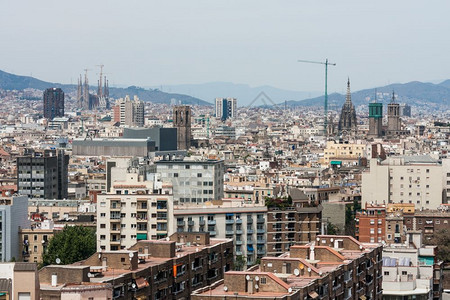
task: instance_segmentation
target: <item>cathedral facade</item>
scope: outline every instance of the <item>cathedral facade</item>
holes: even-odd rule
[[[346,100],[342,108],[339,121],[338,127],[339,133],[346,132],[349,134],[355,134],[357,130],[357,121],[355,108],[351,100],[350,83],[349,78],[347,84],[347,89]]]

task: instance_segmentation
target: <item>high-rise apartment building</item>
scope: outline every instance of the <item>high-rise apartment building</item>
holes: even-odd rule
[[[191,145],[191,119],[192,115],[190,106],[175,106],[173,109],[173,125],[177,130],[177,150],[188,150]]]
[[[29,228],[28,213],[28,198],[25,196],[13,196],[11,197],[1,197],[0,200],[0,262],[12,261],[12,259],[18,260],[22,257],[19,252],[19,228]]]
[[[60,199],[68,198],[68,171],[69,155],[64,154],[64,150],[53,150],[35,151],[31,150],[23,156],[17,157],[17,185],[19,194],[26,195],[31,198]]]
[[[142,101],[135,95],[132,101],[128,95],[124,98],[121,98],[117,100],[113,109],[114,113],[114,120],[120,121],[120,125],[130,127],[140,127],[144,126],[144,102]]]
[[[416,209],[437,209],[443,202],[445,196],[444,189],[444,182],[447,171],[439,162],[426,155],[418,155],[414,156],[408,156],[390,157],[382,162],[377,159],[370,159],[370,171],[367,171],[362,174],[362,206],[369,204],[407,203],[415,204]]]
[[[202,203],[208,201],[222,199],[224,194],[224,160],[195,160],[186,158],[182,160],[162,160],[155,162],[157,168],[157,172],[161,174],[161,180],[172,182],[173,188],[174,201],[182,203]]]
[[[267,227],[267,207],[263,204],[247,204],[243,205],[240,199],[229,199],[221,201],[213,201],[201,206],[194,204],[175,205],[174,210],[174,217],[173,221],[177,232],[209,232],[211,237],[233,239],[234,241],[234,255],[240,258],[240,269],[255,264],[258,258],[261,258],[266,255],[267,251],[266,245],[267,241],[267,235],[266,231]]]
[[[364,210],[357,211],[355,219],[356,232],[355,235],[356,239],[361,242],[372,243],[380,243],[386,240],[385,238],[386,224],[386,206],[378,205],[370,205],[366,204],[366,206]]]
[[[229,97],[230,98],[216,98],[215,101],[215,114],[216,118],[220,118],[221,120],[225,120],[227,119],[236,117],[237,101],[237,100],[238,99]]]
[[[64,93],[61,88],[49,88],[44,91],[43,96],[43,103],[44,117],[51,120],[56,117],[64,117]]]
[[[109,175],[112,179],[109,193],[97,195],[97,235],[99,251],[104,250],[108,251],[124,249],[130,247],[140,240],[158,239],[165,238],[174,231],[172,226],[173,206],[173,202],[172,187],[170,183],[162,183],[155,174],[152,178],[146,178],[146,174],[140,174],[138,169],[129,168],[126,171],[118,167],[116,171],[125,173],[125,179],[113,180],[119,176]],[[110,172],[115,173],[112,167]]]

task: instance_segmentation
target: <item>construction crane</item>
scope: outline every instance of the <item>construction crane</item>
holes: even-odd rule
[[[325,62],[321,62],[305,60],[298,60],[298,62],[306,63],[310,63],[319,64],[325,65],[325,92],[324,111],[324,134],[326,137],[328,133],[327,129],[328,117],[328,102],[327,85],[327,81],[328,65],[335,66],[336,66],[336,63],[330,63],[327,58]]]

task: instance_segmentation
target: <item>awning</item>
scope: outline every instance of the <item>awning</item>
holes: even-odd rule
[[[252,245],[247,245],[247,251],[250,252],[254,252],[254,249]]]
[[[147,240],[147,234],[145,233],[138,233],[137,236],[137,240]]]
[[[150,286],[149,285],[149,284],[146,279],[145,279],[141,277],[140,277],[135,280],[136,282],[137,288],[140,289],[146,287]]]
[[[330,164],[333,165],[341,165],[342,163],[342,161],[331,161]]]
[[[319,297],[318,293],[314,291],[312,291],[307,294],[313,299],[315,299]]]
[[[366,300],[367,299],[365,295],[363,295],[359,297],[359,299],[364,300]]]

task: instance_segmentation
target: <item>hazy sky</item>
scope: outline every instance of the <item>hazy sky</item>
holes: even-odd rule
[[[324,68],[320,65],[300,64],[297,59],[316,60],[328,59],[338,65],[329,69],[329,92],[345,90],[346,78],[350,76],[353,90],[378,86],[396,82],[421,81],[449,78],[450,56],[450,1],[397,1],[389,0],[367,1],[335,1],[260,1],[233,0],[177,1],[95,1],[2,0],[0,4],[0,69],[49,81],[66,83],[75,82],[78,75],[86,68],[93,69],[89,74],[92,83],[96,82],[98,64],[103,63],[112,83],[143,86],[221,81],[250,84],[252,86],[267,85],[294,90],[309,91],[323,90]]]

